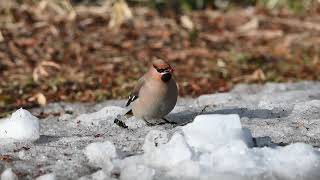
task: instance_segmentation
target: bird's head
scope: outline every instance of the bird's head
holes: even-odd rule
[[[157,60],[153,60],[152,63],[151,71],[153,75],[154,76],[158,79],[160,79],[164,82],[168,82],[172,78],[172,74],[174,70],[168,63],[163,60],[159,59],[155,59]]]

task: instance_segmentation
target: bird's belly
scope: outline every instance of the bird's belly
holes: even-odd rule
[[[177,97],[167,96],[165,96],[164,99],[153,99],[150,103],[150,99],[148,102],[144,101],[144,99],[138,99],[133,106],[132,110],[135,117],[145,119],[157,119],[161,118],[171,112],[171,111],[174,107],[176,103]]]

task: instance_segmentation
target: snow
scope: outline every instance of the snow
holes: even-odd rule
[[[320,152],[309,145],[301,143],[297,143],[282,147],[265,147],[261,148],[253,147],[252,136],[248,129],[242,128],[239,115],[224,115],[213,114],[209,115],[200,115],[195,118],[193,122],[181,128],[181,131],[175,131],[168,142],[169,136],[166,132],[159,130],[151,130],[145,138],[143,146],[143,153],[121,159],[116,156],[116,151],[112,143],[108,142],[104,143],[94,143],[87,146],[85,152],[90,161],[95,163],[102,167],[112,164],[109,173],[118,169],[121,180],[125,180],[129,179],[136,180],[140,179],[145,180],[151,180],[158,174],[165,179],[223,179],[227,180],[238,179],[316,179],[320,177]],[[100,176],[106,175],[106,173],[100,172]],[[110,177],[108,172],[106,177]]]
[[[100,170],[88,176],[85,176],[78,179],[81,180],[90,180],[88,179],[95,180],[116,180],[107,175],[106,174],[103,170]]]
[[[36,180],[56,180],[56,178],[55,174],[51,173],[47,174],[37,177]]]
[[[194,119],[193,123],[188,124],[182,128],[187,141],[189,145],[193,147],[197,151],[210,151],[215,148],[222,145],[227,144],[231,144],[235,141],[241,140],[246,143],[252,145],[252,136],[247,130],[243,131],[241,125],[239,116],[234,114],[226,115],[213,114],[211,115],[199,115]]]
[[[143,147],[142,147],[145,152],[151,152],[155,150],[156,148],[156,146],[160,146],[167,143],[169,139],[168,138],[168,134],[166,132],[158,130],[152,130],[146,135],[145,139]]]
[[[110,172],[113,168],[113,165],[111,161],[113,158],[117,157],[116,149],[115,148],[112,142],[106,141],[107,142],[102,142],[92,143],[87,146],[84,151],[84,153],[87,157],[89,161],[89,163],[96,167],[98,167],[103,168],[106,172]]]
[[[151,151],[146,151],[144,155],[144,159],[145,163],[154,167],[164,168],[169,169],[181,162],[192,159],[191,158],[191,153],[188,146],[185,141],[184,137],[181,134],[177,133],[173,135],[171,139],[168,143],[163,145],[159,145],[152,150],[152,148],[147,148]]]
[[[128,166],[126,167],[121,171],[120,180],[130,180],[134,179],[139,180],[152,180],[154,175],[155,175],[155,170],[146,166],[142,165],[139,165],[135,166]]]
[[[9,168],[7,169],[3,172],[2,173],[0,177],[1,180],[18,180],[18,178],[16,174],[12,172],[12,170],[13,169]]]
[[[37,140],[40,136],[39,131],[40,129],[39,122],[38,118],[34,116],[28,111],[21,108],[22,109],[20,109],[13,113],[11,117],[6,119],[0,120],[0,139],[10,139],[22,141],[23,140]]]
[[[75,123],[84,125],[88,126],[93,125],[99,125],[100,122],[104,121],[108,121],[108,120],[113,122],[114,119],[119,115],[123,114],[125,111],[125,109],[117,106],[107,106],[96,112],[87,114],[83,114],[75,118]]]

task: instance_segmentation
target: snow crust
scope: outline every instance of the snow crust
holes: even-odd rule
[[[40,129],[39,122],[38,118],[34,116],[28,111],[21,108],[22,109],[20,109],[13,113],[11,117],[6,119],[0,120],[0,141],[5,139],[9,139],[22,141],[27,140],[37,140],[40,136],[40,132],[39,134]]]

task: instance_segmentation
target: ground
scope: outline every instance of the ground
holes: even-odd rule
[[[242,126],[249,129],[253,133],[255,147],[270,146],[284,146],[291,143],[300,142],[312,145],[317,149],[320,145],[320,131],[318,125],[320,121],[320,99],[320,82],[302,82],[298,83],[275,84],[271,83],[264,85],[239,85],[229,92],[205,95],[195,98],[180,98],[176,107],[167,118],[178,124],[167,124],[148,126],[142,121],[132,119],[124,120],[128,128],[120,127],[113,122],[117,112],[121,111],[120,107],[124,107],[125,101],[121,100],[106,101],[98,104],[64,103],[54,103],[42,108],[37,108],[29,110],[40,119],[40,138],[34,142],[2,142],[0,153],[0,172],[6,167],[12,167],[13,171],[22,179],[32,179],[41,175],[53,172],[60,179],[73,179],[81,177],[87,177],[100,169],[88,163],[88,160],[83,151],[89,143],[109,141],[114,143],[120,159],[141,154],[145,137],[152,130],[160,130],[166,132],[170,136],[186,124],[192,121],[197,114],[238,114],[241,119]],[[113,178],[118,178],[118,174],[114,174]]]

